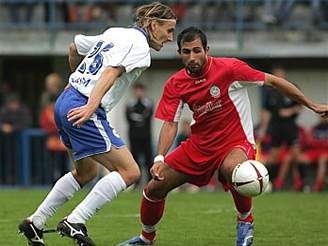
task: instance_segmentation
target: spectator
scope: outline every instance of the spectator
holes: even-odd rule
[[[47,141],[47,148],[49,151],[49,158],[50,156],[49,164],[49,168],[52,168],[52,182],[56,181],[60,177],[69,171],[67,167],[68,160],[66,152],[66,148],[62,142],[61,142],[55,122],[54,117],[54,106],[56,98],[52,96],[48,105],[41,111],[40,118],[40,128],[47,132],[48,136]]]
[[[11,95],[12,89],[12,88],[10,84],[11,83],[5,82],[4,82],[0,84],[0,107],[1,107],[5,104],[6,98],[10,93]]]
[[[17,94],[12,93],[12,94],[7,96],[5,105],[1,108],[0,113],[0,129],[2,133],[6,134],[10,134],[31,126],[31,115],[29,109],[25,105],[21,103],[19,96]]]
[[[133,88],[134,92],[134,99],[127,104],[126,111],[126,117],[128,122],[129,128],[129,140],[132,154],[135,160],[141,165],[141,170],[145,171],[146,175],[145,177],[141,177],[141,179],[145,178],[147,183],[150,179],[150,175],[149,170],[153,162],[152,145],[151,138],[152,140],[151,125],[151,119],[153,112],[153,103],[149,99],[145,97],[145,86],[139,83],[136,83]],[[135,186],[140,186],[140,181]]]
[[[318,165],[316,174],[314,182],[312,186],[312,190],[316,192],[322,191],[324,187],[326,171],[328,163],[328,120],[320,119],[319,123],[312,128],[306,139],[306,147],[304,151],[301,155],[297,156],[295,162],[305,164],[307,165],[315,163]]]
[[[18,146],[17,135],[19,131],[30,126],[31,124],[31,117],[30,113],[28,109],[25,105],[21,103],[19,98],[17,94],[9,94],[6,98],[5,105],[0,108],[0,170],[0,183],[9,184],[16,184],[17,170],[18,170],[17,165],[19,156],[18,153]]]
[[[281,0],[277,1],[269,0],[265,0],[265,14],[263,17],[263,21],[268,24],[283,24],[288,20],[292,13],[293,9],[295,6],[296,0]],[[311,24],[315,24],[319,22],[320,21],[322,17],[321,10],[321,0],[312,0],[310,1],[311,9]]]
[[[57,73],[50,73],[52,74],[48,74],[45,79],[45,89],[41,96],[40,103],[40,107],[42,111],[46,106],[50,104],[51,100],[51,98],[55,98],[56,99],[61,92],[62,90],[62,80],[61,76]]]
[[[27,22],[27,23],[31,22],[33,15],[35,4],[34,2],[14,2],[12,3],[8,3],[9,13],[11,22],[16,23]]]
[[[262,121],[261,128],[259,131],[259,141],[262,141],[265,133],[268,129],[271,137],[270,148],[267,158],[266,163],[269,167],[273,164],[278,164],[282,151],[288,150],[289,154],[284,156],[278,171],[278,174],[274,182],[274,187],[277,191],[282,188],[284,184],[284,181],[288,173],[290,165],[290,159],[293,159],[292,156],[296,156],[300,154],[300,148],[298,142],[298,127],[296,123],[296,119],[302,108],[300,105],[279,93],[277,90],[273,90],[269,88],[265,88],[263,92],[263,99]],[[295,190],[300,190],[302,186],[301,178],[294,171],[294,176],[293,178]],[[272,72],[275,76],[285,78],[285,70],[281,68],[277,67]]]

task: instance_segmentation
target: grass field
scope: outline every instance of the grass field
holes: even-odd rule
[[[265,195],[254,200],[254,213],[256,221],[255,246],[277,246],[328,245],[328,193],[316,194],[274,193]],[[235,214],[230,195],[220,192],[215,193],[198,193],[194,194],[178,193],[171,194],[168,198],[165,215],[158,227],[159,231],[158,238],[156,245],[161,246],[175,245],[206,246],[218,245],[225,246],[234,245],[235,235]],[[104,208],[92,219],[87,224],[89,233],[99,246],[113,246],[119,242],[139,233],[139,204],[140,192],[128,192],[120,195],[119,199]],[[25,239],[17,234],[17,225],[22,219],[33,211],[47,193],[45,190],[1,190],[0,195],[1,206],[0,213],[0,230],[1,234],[0,241],[0,246],[26,245]],[[48,227],[55,227],[58,221],[68,213],[83,197],[85,193],[81,192],[71,201],[64,206],[49,222]],[[61,238],[57,233],[45,234],[45,239],[48,246],[57,246],[74,245],[72,241],[66,238]]]

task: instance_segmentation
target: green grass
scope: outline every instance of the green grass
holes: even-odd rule
[[[275,246],[328,245],[328,193],[316,194],[274,193],[264,195],[254,200],[254,212],[256,223],[255,246]],[[159,231],[157,243],[158,246],[176,245],[205,246],[216,245],[229,246],[234,245],[235,235],[235,214],[230,195],[222,192],[215,193],[204,193],[190,194],[182,193],[172,194],[168,197],[165,215],[158,227]],[[120,194],[120,197],[103,209],[92,219],[87,224],[89,233],[99,246],[112,246],[139,233],[140,228],[138,214],[140,193],[127,193]],[[25,239],[17,235],[17,225],[23,218],[32,213],[47,193],[43,190],[2,190],[0,194],[1,205],[0,210],[0,246],[26,245]],[[55,227],[58,221],[68,213],[83,197],[85,193],[81,192],[71,201],[58,211],[55,217],[49,220],[48,227]],[[54,246],[74,245],[72,241],[66,238],[61,238],[57,233],[45,234],[47,245]]]

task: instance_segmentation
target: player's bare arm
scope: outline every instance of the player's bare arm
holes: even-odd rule
[[[69,57],[68,57],[70,68],[72,72],[75,71],[75,70],[80,63],[84,57],[84,56],[78,54],[77,48],[74,42],[71,42],[69,46]]]
[[[155,159],[154,161],[154,165],[152,167],[150,171],[151,174],[155,180],[163,180],[163,178],[161,175],[161,170],[163,166],[164,162],[164,157],[172,145],[175,139],[177,132],[178,127],[178,123],[176,122],[171,122],[165,121],[162,126],[161,129],[159,138],[158,149],[158,155]],[[156,158],[162,156],[162,158],[158,158],[157,162]]]
[[[102,73],[97,83],[93,89],[86,105],[70,110],[67,116],[69,121],[74,121],[73,125],[80,127],[84,122],[88,120],[98,107],[104,95],[113,85],[118,77],[125,71],[123,67],[107,67]]]
[[[300,90],[294,85],[286,80],[282,78],[277,77],[273,75],[266,73],[265,76],[265,84],[274,87],[287,96],[297,102],[307,107],[315,112],[324,118],[328,118],[328,104],[319,104],[314,102],[305,96],[303,92]]]

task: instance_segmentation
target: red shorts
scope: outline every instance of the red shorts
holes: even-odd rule
[[[191,179],[189,183],[199,186],[203,186],[208,184],[215,171],[218,170],[227,155],[235,148],[239,148],[243,150],[246,154],[249,159],[255,159],[255,149],[249,142],[246,141],[226,146],[225,148],[222,148],[212,155],[208,155],[207,157],[199,155],[194,153],[189,155],[187,151],[186,152],[188,141],[178,147],[171,153],[165,158],[165,163],[170,167],[178,171],[182,172],[191,176]],[[223,184],[224,180],[220,179]]]

